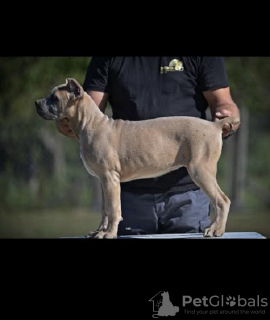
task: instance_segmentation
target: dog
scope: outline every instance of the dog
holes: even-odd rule
[[[169,297],[169,293],[164,291],[165,292],[161,293],[162,298],[162,302],[158,312],[158,316],[175,316],[175,314],[179,311],[179,307],[178,306],[174,306],[171,302]]]
[[[85,167],[90,174],[100,179],[102,192],[102,217],[99,227],[94,231],[89,233],[88,238],[117,238],[118,226],[121,220],[120,183],[138,179],[158,177],[183,166],[186,167],[192,180],[202,189],[209,198],[215,210],[216,215],[210,226],[204,230],[203,235],[207,237],[218,237],[224,234],[231,202],[218,185],[216,177],[217,171],[217,164],[221,154],[222,146],[222,132],[224,128],[232,130],[233,126],[240,123],[240,119],[236,117],[227,117],[214,122],[194,117],[183,116],[165,117],[139,121],[115,120],[102,113],[90,96],[85,92],[77,80],[72,78],[67,78],[65,83],[55,87],[47,98],[36,100],[35,104],[38,115],[47,120],[68,119],[70,127],[79,141],[80,147],[80,156]]]

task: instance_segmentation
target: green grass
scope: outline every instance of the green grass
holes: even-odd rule
[[[263,235],[268,238],[270,238],[270,211],[261,211],[256,209],[252,211],[247,210],[238,212],[230,212],[228,218],[226,232],[246,232],[248,231],[253,232],[257,232]]]
[[[45,210],[25,212],[4,212],[0,213],[0,238],[57,238],[61,237],[84,236],[90,231],[92,231],[96,229],[100,221],[100,217],[99,213],[91,212],[85,209],[81,210],[80,209],[66,210],[67,211],[52,209],[54,210]]]
[[[0,212],[0,238],[53,238],[66,237],[85,236],[88,232],[96,229],[100,221],[100,213],[96,212],[91,212],[86,209],[58,210],[54,209],[52,210],[44,209],[39,211],[19,212]],[[230,212],[228,219],[226,231],[229,232],[257,232],[269,238],[270,238],[270,212],[264,211],[249,210],[245,212]]]

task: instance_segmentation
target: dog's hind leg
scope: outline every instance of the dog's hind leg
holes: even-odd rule
[[[210,227],[205,229],[204,236],[208,237],[215,236],[221,236],[224,234],[226,226],[230,205],[230,200],[224,193],[219,186],[217,182],[216,176],[217,168],[210,168],[206,165],[202,166],[201,164],[198,165],[190,164],[187,168],[190,175],[193,180],[205,193],[209,198],[212,204],[215,209],[216,217]]]
[[[106,229],[103,228],[95,234],[94,238],[116,238],[117,236],[118,227],[119,223],[122,219],[121,214],[120,187],[120,181],[118,173],[111,171],[113,172],[108,172],[101,178],[102,192],[102,200],[103,204],[101,226],[105,227],[104,223],[106,223]]]

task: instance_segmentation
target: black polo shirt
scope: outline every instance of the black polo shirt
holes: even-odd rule
[[[208,105],[201,91],[213,90],[229,86],[228,80],[225,69],[223,57],[183,57],[179,56],[163,57],[151,57],[129,56],[127,57],[94,57],[90,60],[83,86],[85,91],[91,90],[109,93],[109,102],[111,106],[114,119],[134,120],[136,121],[167,116],[190,116],[204,118]],[[122,188],[135,191],[140,189],[144,192],[164,192],[172,189],[181,191],[185,191],[198,188],[190,178],[184,167],[157,178],[136,180],[130,182],[122,183]]]

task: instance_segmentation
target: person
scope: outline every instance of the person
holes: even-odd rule
[[[106,105],[110,104],[113,118],[118,119],[140,121],[140,120],[171,116],[188,116],[206,119],[207,109],[211,111],[212,121],[229,116],[240,116],[239,109],[231,96],[228,78],[223,57],[185,56],[157,57],[128,56],[124,57],[92,57],[87,69],[83,85],[84,90],[90,95],[102,112],[105,112]],[[211,224],[210,213],[210,201],[204,193],[191,179],[186,169],[183,167],[164,175],[154,178],[135,180],[129,182],[121,183],[121,207],[123,220],[119,223],[118,236],[123,235],[169,233],[200,233]],[[73,136],[67,124],[63,121],[57,125],[59,131],[68,136]],[[238,126],[231,132],[224,130],[223,135],[224,140],[237,130]]]

